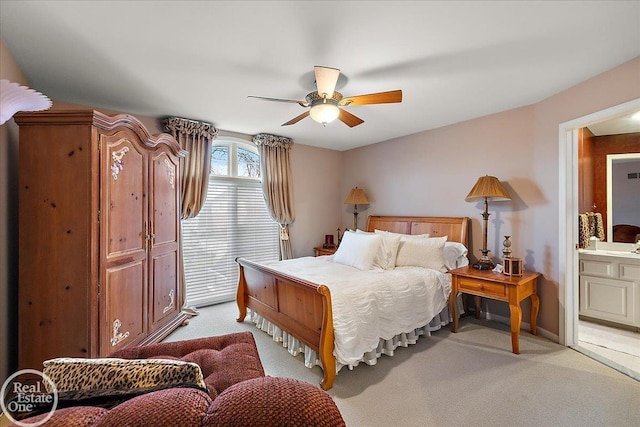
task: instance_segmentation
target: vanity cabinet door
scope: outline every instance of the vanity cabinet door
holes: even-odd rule
[[[583,315],[625,324],[633,325],[636,319],[636,315],[635,311],[638,288],[637,283],[583,275],[580,278],[580,314]]]

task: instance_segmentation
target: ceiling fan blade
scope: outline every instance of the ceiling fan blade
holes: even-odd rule
[[[300,100],[296,100],[286,99],[276,98],[257,96],[248,96],[248,98],[252,98],[264,100],[269,101],[281,102],[286,103],[296,103],[303,107],[307,107],[309,106],[308,102]]]
[[[281,125],[281,126],[285,126],[294,124],[307,117],[308,115],[309,117],[309,111],[305,111],[305,112],[287,122]]]
[[[339,77],[340,71],[339,69],[317,66],[314,67],[316,81],[317,91],[321,98],[326,94],[326,97],[329,98],[333,97],[334,91]]]
[[[343,109],[339,109],[340,111],[338,118],[344,123],[350,127],[353,127],[361,124],[365,121],[350,113]]]
[[[339,103],[339,105],[344,106],[353,106],[371,104],[393,103],[397,103],[402,101],[402,90],[396,90],[392,91],[383,92],[347,97],[343,98]]]

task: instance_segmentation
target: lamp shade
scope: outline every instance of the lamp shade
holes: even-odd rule
[[[339,108],[335,105],[331,103],[320,103],[312,106],[309,112],[312,119],[317,122],[322,124],[326,124],[334,121],[338,117],[340,112]]]
[[[356,205],[361,204],[368,204],[369,202],[363,190],[357,187],[356,187],[351,190],[344,203],[347,204],[352,204]]]
[[[479,178],[465,199],[465,201],[470,202],[481,199],[504,200],[511,200],[511,197],[501,184],[497,177],[487,175]]]

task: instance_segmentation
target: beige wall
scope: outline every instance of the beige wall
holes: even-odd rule
[[[302,145],[294,144],[291,153],[292,172],[294,184],[295,215],[296,219],[292,226],[290,235],[293,252],[296,257],[313,255],[313,247],[323,244],[325,234],[336,234],[336,230],[340,225],[340,213],[341,203],[346,195],[341,195],[342,171],[342,153],[336,151]]]
[[[0,127],[0,385],[10,375],[9,366],[13,366],[17,362],[15,351],[17,340],[16,324],[17,320],[17,234],[17,176],[18,148],[18,126],[11,119]],[[0,38],[0,79],[5,79],[23,85],[28,85],[27,80],[19,68],[2,40]]]
[[[482,245],[482,229],[481,216],[483,202],[467,203],[464,199],[479,177],[487,174],[496,176],[503,184],[512,197],[512,202],[491,202],[487,245],[492,257],[501,257],[503,235],[511,235],[513,256],[524,258],[526,269],[541,270],[540,257],[534,251],[539,231],[529,227],[530,216],[540,204],[546,203],[541,190],[533,177],[534,169],[534,107],[528,106],[416,134],[345,152],[345,181],[342,191],[346,192],[352,180],[365,189],[371,203],[367,214],[394,214],[426,216],[468,216],[472,223],[470,242],[472,259],[477,259]],[[508,314],[508,308],[499,303],[493,310],[504,316]],[[543,306],[553,318],[553,309],[549,304]],[[524,303],[525,319],[528,314],[528,303]]]
[[[472,217],[472,256],[477,259],[482,243],[481,205],[463,200],[479,176],[487,174],[496,176],[503,182],[513,198],[511,202],[490,203],[488,248],[494,257],[501,257],[503,235],[511,235],[513,256],[525,259],[525,268],[542,272],[543,276],[539,286],[541,305],[538,321],[539,326],[553,336],[559,334],[559,240],[564,231],[559,229],[559,125],[563,123],[640,97],[640,57],[531,106],[512,110],[344,152],[343,195],[354,185],[364,188],[371,202],[367,214],[447,215]],[[508,307],[502,303],[490,303],[489,312],[508,317]],[[528,319],[529,301],[523,303],[524,321]],[[343,222],[349,221],[350,215],[343,211]]]

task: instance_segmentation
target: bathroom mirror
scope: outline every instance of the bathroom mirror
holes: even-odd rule
[[[610,154],[606,156],[607,202],[607,242],[634,242],[636,234],[640,234],[640,153],[629,153],[625,154]],[[638,229],[631,227],[621,227],[621,225],[629,225],[638,227]],[[616,230],[613,228],[617,225]]]

